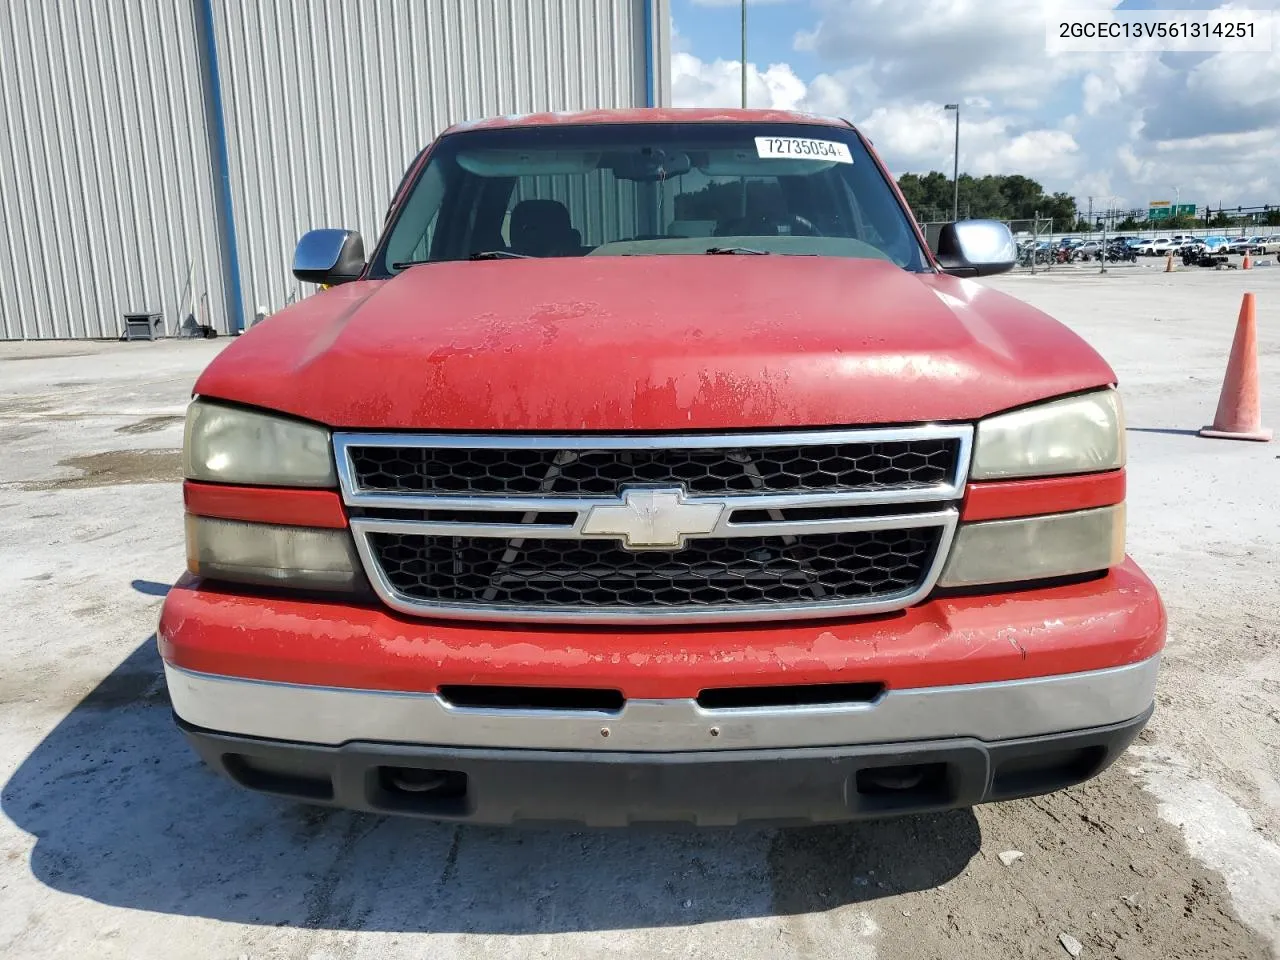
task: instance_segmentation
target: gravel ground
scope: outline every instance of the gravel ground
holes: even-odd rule
[[[911,958],[1069,957],[1164,958],[1264,958],[1280,947],[1280,566],[1280,446],[1200,440],[1193,432],[1212,415],[1242,290],[1258,292],[1265,404],[1273,427],[1280,415],[1280,270],[1162,272],[1145,264],[1100,277],[1087,269],[990,281],[1069,322],[1111,360],[1123,381],[1130,426],[1129,548],[1163,589],[1171,630],[1155,720],[1129,755],[1099,780],[1049,797],[934,816],[803,830],[642,829],[630,831],[462,828],[312,809],[241,793],[201,768],[171,726],[152,635],[161,597],[183,565],[178,453],[184,402],[193,378],[221,343],[0,344],[0,637],[7,667],[0,676],[0,956],[20,958],[199,958],[594,957],[607,951],[633,956]]]

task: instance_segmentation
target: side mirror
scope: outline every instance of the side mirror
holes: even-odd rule
[[[363,240],[359,232],[341,229],[317,229],[306,232],[296,246],[292,270],[295,277],[301,281],[319,284],[334,285],[356,280],[365,269],[365,256]]]
[[[1017,260],[1016,245],[1008,226],[998,221],[988,220],[971,220],[945,224],[939,234],[936,251],[938,263],[947,274],[960,277],[986,276],[1006,272],[1014,266]]]

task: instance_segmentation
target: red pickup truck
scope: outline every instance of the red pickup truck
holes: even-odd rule
[[[157,633],[176,721],[208,764],[248,789],[342,807],[476,822],[827,821],[964,806],[1052,791],[1097,775],[1125,749],[1150,717],[1166,618],[1155,588],[1124,552],[1125,430],[1113,371],[1086,343],[1049,317],[970,278],[1009,269],[1017,254],[1007,228],[985,220],[946,225],[931,252],[870,143],[845,122],[789,112],[663,109],[508,117],[451,127],[416,159],[397,190],[371,257],[355,231],[313,230],[298,244],[294,274],[329,288],[263,321],[221,353],[197,381],[185,437],[187,572],[167,596]]]

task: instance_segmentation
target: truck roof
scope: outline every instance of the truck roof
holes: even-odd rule
[[[665,122],[717,122],[796,123],[850,127],[848,121],[839,118],[795,111],[767,109],[713,108],[664,108],[601,109],[580,111],[565,111],[508,115],[464,121],[452,125],[445,130],[445,134],[476,129],[493,129],[528,126],[550,126],[562,124],[591,124]]]

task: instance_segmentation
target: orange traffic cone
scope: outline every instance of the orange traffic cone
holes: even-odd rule
[[[1167,256],[1165,272],[1174,272],[1173,259],[1172,253]]]
[[[1241,269],[1248,270],[1252,268],[1252,263],[1250,255],[1248,251],[1246,251],[1243,260]]]
[[[1198,431],[1202,437],[1263,441],[1271,441],[1273,432],[1263,427],[1261,421],[1255,305],[1254,293],[1245,293],[1243,299],[1219,402],[1213,424]]]

